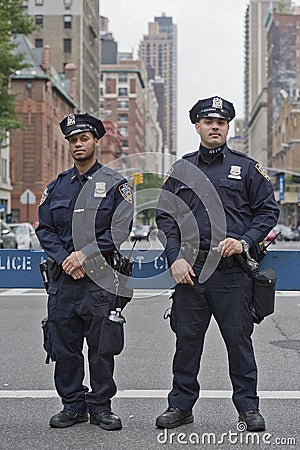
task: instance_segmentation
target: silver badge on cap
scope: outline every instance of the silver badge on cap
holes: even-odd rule
[[[75,125],[76,123],[75,115],[73,114],[69,114],[67,118],[67,127]]]
[[[241,166],[238,166],[232,165],[229,173],[228,178],[241,180]]]
[[[218,109],[222,109],[223,107],[223,103],[222,99],[218,97],[214,97],[213,100],[212,107]]]
[[[94,193],[94,197],[102,198],[106,197],[106,183],[104,182],[96,182],[95,185]]]

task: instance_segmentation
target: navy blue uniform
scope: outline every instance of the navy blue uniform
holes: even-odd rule
[[[50,279],[48,294],[48,315],[49,331],[55,354],[55,385],[65,407],[75,411],[85,411],[87,407],[92,415],[110,409],[110,399],[116,394],[116,387],[113,379],[114,355],[120,353],[123,347],[123,324],[108,321],[109,311],[115,308],[115,299],[112,270],[104,271],[104,279],[94,280],[92,268],[83,279],[76,280],[61,271],[58,277]],[[48,256],[55,260],[59,266],[74,251],[82,250],[88,258],[87,262],[102,253],[108,260],[112,254],[129,235],[132,217],[132,198],[127,181],[116,172],[96,162],[85,174],[80,176],[75,166],[59,175],[57,179],[51,182],[43,195],[39,209],[39,225],[36,231],[42,246]],[[87,341],[90,375],[91,392],[83,385],[84,371],[84,360],[82,352],[84,337]]]
[[[165,183],[158,203],[157,218],[158,228],[163,231],[166,237],[166,253],[170,266],[177,258],[184,257],[188,259],[182,251],[182,242],[187,242],[194,251],[193,267],[196,274],[194,285],[178,284],[175,289],[171,315],[171,326],[177,337],[175,354],[173,364],[173,388],[169,394],[169,406],[178,408],[185,411],[191,410],[199,395],[199,384],[197,380],[204,339],[212,314],[215,317],[226,345],[228,353],[230,375],[233,387],[233,401],[238,411],[243,412],[258,408],[257,385],[257,371],[251,338],[253,323],[249,308],[252,298],[252,281],[239,266],[229,262],[233,258],[222,258],[221,262],[206,281],[200,283],[198,277],[204,265],[206,252],[217,246],[220,241],[228,237],[246,240],[252,250],[256,250],[259,244],[276,224],[279,213],[270,180],[257,162],[243,154],[230,149],[225,144],[221,150],[209,151],[201,146],[199,151],[186,155],[174,164]]]

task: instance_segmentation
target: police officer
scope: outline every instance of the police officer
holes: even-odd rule
[[[36,232],[44,250],[52,260],[48,293],[48,316],[49,334],[53,350],[52,358],[55,362],[54,380],[57,391],[62,400],[63,410],[50,418],[50,426],[58,428],[68,427],[80,422],[86,422],[90,413],[90,422],[108,430],[116,430],[122,428],[121,419],[111,411],[111,398],[116,394],[116,386],[113,378],[114,356],[121,352],[124,343],[123,324],[107,320],[111,310],[115,309],[116,297],[114,283],[114,272],[110,265],[114,259],[114,252],[118,250],[121,243],[126,240],[130,231],[132,216],[132,200],[130,188],[127,182],[120,174],[100,164],[96,158],[96,149],[100,140],[106,132],[101,120],[89,114],[70,114],[61,121],[60,127],[69,144],[69,150],[74,162],[74,167],[59,174],[57,178],[48,185],[41,199],[39,210],[39,223]],[[83,384],[84,372],[83,342],[85,337],[87,342],[90,377],[90,390]]]
[[[194,421],[192,409],[199,396],[199,384],[197,380],[205,335],[212,316],[216,319],[227,349],[229,364],[229,372],[233,388],[233,402],[239,414],[239,420],[245,422],[248,431],[261,431],[265,429],[264,419],[259,410],[259,399],[257,395],[257,368],[252,344],[253,320],[249,309],[252,299],[253,286],[251,278],[242,270],[234,256],[250,250],[256,257],[260,243],[277,222],[279,212],[274,197],[270,180],[259,163],[245,155],[229,148],[226,143],[230,121],[236,116],[233,104],[219,97],[198,100],[190,111],[190,119],[201,139],[199,150],[185,155],[172,166],[162,190],[157,209],[157,226],[165,235],[165,249],[171,272],[176,282],[171,313],[171,328],[176,334],[176,350],[173,362],[173,387],[168,396],[168,409],[156,419],[156,427],[171,428]],[[207,276],[203,277],[204,268]]]

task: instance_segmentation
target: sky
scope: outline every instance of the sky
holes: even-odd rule
[[[163,12],[173,17],[173,23],[177,24],[178,56],[178,155],[198,149],[199,137],[189,119],[188,111],[201,98],[207,98],[213,96],[220,96],[234,103],[237,117],[243,117],[244,31],[245,12],[250,0],[153,0],[149,1],[141,0],[100,0],[100,14],[110,19],[109,29],[113,34],[118,44],[119,51],[134,51],[136,56],[140,41],[148,31],[148,22],[153,22],[156,15],[160,17]],[[231,125],[230,135],[234,135],[234,126]]]

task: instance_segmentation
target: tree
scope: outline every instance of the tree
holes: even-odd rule
[[[14,52],[16,45],[12,41],[12,37],[19,33],[27,35],[31,33],[35,26],[31,17],[27,14],[22,6],[23,0],[0,0],[0,96],[1,100],[0,105],[0,148],[5,144],[7,132],[13,129],[22,127],[22,123],[18,119],[15,107],[15,100],[14,95],[10,94],[10,80],[12,75],[26,66],[23,61],[23,55]]]

